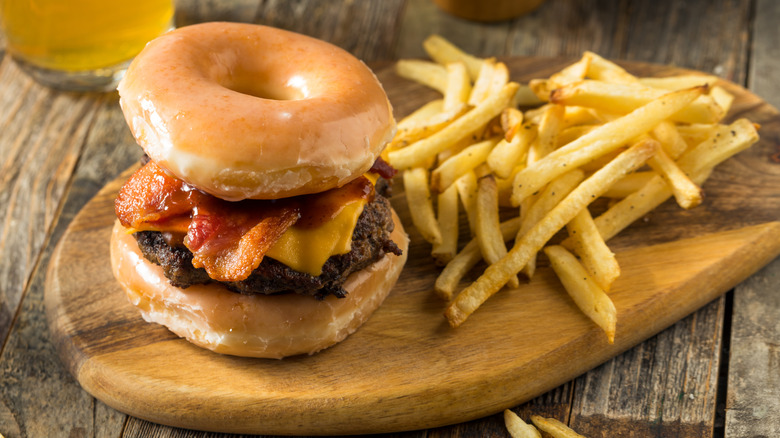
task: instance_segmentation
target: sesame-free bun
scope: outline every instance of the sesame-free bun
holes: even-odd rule
[[[331,44],[302,35],[261,25],[214,22],[183,27],[165,34],[150,42],[131,64],[118,87],[121,107],[134,137],[153,161],[180,179],[212,195],[231,201],[246,199],[275,199],[319,192],[345,184],[370,168],[396,130],[391,106],[381,85],[369,68],[349,53]]]
[[[196,285],[183,289],[172,286],[164,275],[161,267],[145,260],[132,235],[116,221],[111,238],[111,263],[115,276],[133,305],[139,308],[144,320],[164,325],[176,334],[201,347],[220,353],[239,356],[274,358],[303,354],[312,354],[341,341],[363,324],[380,305],[396,283],[407,257],[408,239],[396,214],[393,212],[395,228],[390,237],[404,251],[402,256],[388,254],[367,268],[349,276],[343,287],[349,292],[345,298],[328,297],[323,300],[297,294],[271,295],[244,295],[230,291],[218,284]]]

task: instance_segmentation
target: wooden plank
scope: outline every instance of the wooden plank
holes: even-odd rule
[[[74,436],[119,436],[126,416],[91,398],[66,371],[50,341],[43,303],[43,284],[53,244],[47,244],[32,275],[18,319],[11,332],[0,360],[0,401],[0,430],[9,438],[13,436],[51,436],[56,431]],[[125,125],[116,94],[101,96],[91,129],[84,141],[84,159],[80,160],[65,203],[58,215],[58,221],[49,238],[49,242],[57,242],[68,224],[85,202],[110,178],[139,158],[140,152]],[[72,107],[57,105],[50,109],[60,115],[72,111]],[[70,131],[45,125],[51,134]],[[14,435],[14,430],[20,430],[19,435]],[[78,96],[67,92],[66,96]],[[50,150],[54,157],[59,155]],[[37,173],[28,170],[29,175]]]
[[[80,152],[95,111],[103,98],[96,94],[58,93],[34,83],[6,58],[0,68],[0,79],[5,84],[0,94],[0,157],[0,254],[5,262],[0,265],[0,347],[6,338],[13,318],[41,249]]]
[[[747,281],[735,288],[729,358],[725,430],[725,437],[762,436],[777,436],[780,432],[780,327],[777,323],[777,317],[780,313],[780,259],[777,259]],[[751,63],[748,83],[750,88],[776,107],[780,106],[780,86],[777,81],[777,72],[780,67],[780,29],[777,25],[780,20],[780,3],[770,0],[760,0],[756,2]],[[769,153],[769,161],[780,167],[780,147]]]

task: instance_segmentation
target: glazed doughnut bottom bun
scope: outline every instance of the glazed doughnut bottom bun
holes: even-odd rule
[[[339,342],[358,329],[382,303],[395,284],[406,261],[409,241],[397,216],[393,211],[395,227],[390,237],[404,253],[400,256],[388,254],[364,270],[352,274],[343,285],[348,295],[341,299],[331,296],[323,300],[292,293],[280,295],[244,295],[230,291],[218,284],[194,285],[184,289],[172,286],[164,276],[162,268],[146,260],[141,253],[133,237],[117,222],[114,227],[111,239],[111,262],[114,274],[133,305],[137,307],[146,321],[162,324],[174,333],[201,347],[223,354],[263,358],[279,358],[302,354],[312,354]]]

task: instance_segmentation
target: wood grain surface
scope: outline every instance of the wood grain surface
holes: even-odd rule
[[[542,268],[531,283],[495,296],[460,329],[449,329],[440,316],[443,306],[430,292],[438,270],[432,265],[427,246],[412,227],[410,260],[396,289],[370,321],[347,341],[318,355],[274,361],[221,356],[194,347],[159,326],[145,323],[124,297],[110,273],[106,244],[113,220],[113,198],[126,174],[105,187],[74,219],[53,255],[46,291],[46,302],[53,342],[70,371],[87,391],[111,406],[136,417],[180,427],[227,432],[288,434],[344,434],[390,432],[441,426],[488,415],[530,399],[561,384],[664,329],[742,281],[780,253],[780,170],[766,158],[780,129],[780,114],[753,95],[737,86],[725,84],[737,97],[731,118],[747,117],[763,125],[764,141],[722,165],[704,187],[708,202],[695,210],[683,212],[671,201],[612,241],[624,272],[610,293],[620,314],[616,344],[607,344],[601,331],[580,314],[548,268]],[[388,68],[378,73],[399,116],[411,111],[429,93],[418,85],[399,79]],[[507,58],[513,78],[545,77],[565,64],[564,60],[544,58]],[[678,69],[636,63],[626,66],[637,75],[671,75]],[[392,200],[406,225],[411,224],[402,192]],[[587,382],[585,394],[598,389],[600,382]],[[711,376],[688,375],[692,385]],[[382,375],[383,385],[376,385],[376,375]],[[585,399],[584,408],[598,407]],[[301,376],[317,375],[316,382]]]
[[[0,111],[3,115],[0,136],[0,310],[0,434],[6,437],[208,437],[225,436],[163,426],[120,413],[84,392],[63,366],[50,341],[43,306],[45,272],[53,251],[71,220],[102,187],[138,159],[141,153],[125,125],[114,94],[102,96],[49,91],[22,74],[9,58],[0,33]],[[177,0],[177,25],[214,20],[248,21],[297,30],[341,45],[369,63],[422,56],[421,41],[431,33],[440,33],[477,56],[578,56],[587,49],[612,59],[650,62],[706,71],[745,86],[777,108],[780,100],[776,71],[780,71],[780,8],[775,0],[548,0],[534,13],[509,21],[482,25],[455,18],[435,8],[429,0],[208,0]],[[555,417],[589,437],[639,436],[662,437],[735,437],[780,435],[779,362],[770,354],[780,343],[780,326],[770,323],[780,317],[780,303],[775,299],[780,282],[780,258],[776,260],[730,292],[653,337],[587,373],[513,409],[527,420],[532,413]],[[393,435],[407,437],[456,437],[508,436],[500,414],[451,426]],[[83,126],[80,135],[25,150],[33,135],[55,140],[73,126],[67,124],[35,123],[48,117]],[[71,106],[53,103],[63,99],[96,99],[80,118],[73,116]],[[50,156],[70,157],[55,168],[46,163]]]

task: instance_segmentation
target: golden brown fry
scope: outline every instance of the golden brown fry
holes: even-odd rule
[[[465,66],[462,62],[454,62],[446,65],[447,77],[446,87],[444,93],[443,109],[446,110],[459,107],[467,103],[471,92],[471,84],[469,76]]]
[[[500,122],[501,128],[505,133],[505,139],[510,142],[512,138],[520,128],[522,126],[523,118],[523,113],[514,107],[508,107],[503,110],[500,116]]]
[[[506,255],[507,251],[501,234],[498,213],[498,191],[495,179],[492,175],[488,175],[479,179],[478,184],[476,215],[476,235],[483,258],[489,263],[494,263]],[[519,287],[519,281],[515,275],[509,279],[509,286],[514,287]]]
[[[455,183],[457,187],[460,199],[463,205],[464,211],[466,212],[471,234],[473,237],[475,235],[476,215],[477,179],[476,173],[473,170],[466,173],[458,179]]]
[[[415,226],[425,240],[435,245],[441,244],[442,238],[434,213],[431,196],[428,186],[428,171],[423,168],[410,169],[403,173],[404,188],[412,220]]]
[[[456,185],[451,185],[448,189],[438,195],[437,209],[438,215],[437,214],[438,226],[441,234],[442,240],[440,244],[434,244],[432,250],[432,256],[440,266],[444,266],[454,257],[457,252],[458,234],[458,193]]]
[[[574,189],[584,178],[584,174],[580,169],[575,169],[553,180],[537,197],[530,197],[524,200],[521,210],[521,226],[518,232],[518,239],[528,232],[540,221]],[[535,270],[535,257],[532,257],[522,271],[529,279],[532,278]]]
[[[586,134],[594,129],[598,127],[598,125],[576,125],[563,129],[559,134],[557,138],[557,143],[556,148],[563,146],[573,141]]]
[[[649,77],[639,78],[639,83],[647,87],[675,91],[703,85],[714,86],[718,79],[716,76],[699,74],[692,74],[690,75],[681,75],[661,78]]]
[[[452,62],[463,62],[466,66],[473,81],[477,79],[483,60],[473,56],[465,52],[444,38],[438,35],[430,35],[423,43],[423,48],[433,60],[440,64],[445,65]]]
[[[396,73],[400,76],[419,83],[434,89],[444,94],[447,82],[447,73],[445,67],[432,62],[419,60],[403,59],[396,62]]]
[[[611,186],[603,195],[604,197],[613,198],[625,198],[638,190],[642,187],[652,178],[657,175],[655,172],[649,171],[639,171],[627,175]]]
[[[517,90],[517,83],[509,83],[498,93],[490,96],[474,108],[437,133],[402,149],[390,152],[388,156],[391,164],[397,169],[404,170],[423,164],[430,158],[484,126],[494,117],[501,113]]]
[[[530,163],[535,162],[547,155],[557,148],[557,140],[561,127],[565,111],[564,106],[553,104],[548,106],[539,124],[537,138],[530,148],[528,162]]]
[[[512,199],[513,204],[518,205],[526,197],[534,193],[555,177],[622,146],[626,142],[652,129],[661,121],[680,110],[702,93],[704,89],[689,89],[678,92],[672,92],[618,119],[600,126],[567,145],[556,150],[518,173],[515,179],[515,188]]]
[[[566,105],[577,105],[612,112],[624,114],[634,110],[666,94],[667,90],[649,88],[634,84],[616,84],[599,81],[586,80],[555,89],[550,96],[550,102]],[[688,106],[670,116],[672,120],[687,123],[713,123],[722,119],[727,112],[709,95],[701,95]]]
[[[467,147],[457,154],[451,157],[432,172],[432,186],[434,191],[441,192],[445,190],[459,178],[466,173],[474,169],[484,163],[494,146],[499,142],[499,138],[492,138]]]
[[[463,323],[482,303],[504,286],[509,279],[523,268],[528,261],[548,242],[550,238],[593,200],[600,196],[611,184],[627,173],[632,171],[644,163],[660,147],[656,141],[648,140],[636,144],[584,181],[529,231],[523,237],[516,241],[511,251],[499,261],[489,266],[483,274],[475,282],[459,293],[445,311],[445,316],[452,327],[456,327]]]
[[[614,339],[617,319],[617,312],[613,303],[604,290],[600,287],[574,255],[561,246],[553,245],[543,249],[549,259],[554,271],[568,293],[582,312],[604,330],[610,344],[614,343]]]
[[[536,130],[532,125],[524,124],[516,133],[510,141],[503,139],[492,149],[486,160],[487,164],[496,175],[501,178],[508,178],[516,167],[522,163],[530,145],[536,137]]]
[[[657,154],[648,161],[648,164],[664,179],[671,189],[678,204],[685,209],[690,209],[699,205],[702,200],[702,192],[699,186],[692,182],[688,176],[680,169],[672,159],[667,156],[662,148]]]
[[[435,285],[435,290],[438,296],[447,301],[451,300],[454,295],[455,289],[462,277],[482,259],[482,254],[477,239],[473,238],[446,266],[437,278]],[[504,242],[514,239],[520,227],[520,218],[516,217],[501,223],[500,228]]]
[[[670,158],[677,159],[687,148],[687,144],[677,129],[675,124],[667,120],[666,120],[659,123],[651,132],[652,136],[661,143],[662,148]]]
[[[526,423],[511,410],[508,409],[504,411],[504,419],[506,427],[512,438],[542,438],[538,430],[533,426]]]
[[[612,284],[620,276],[620,268],[614,253],[606,245],[588,209],[583,209],[566,227],[572,243],[571,248],[580,258],[582,264],[599,287],[608,293]]]
[[[591,58],[587,74],[587,76],[593,79],[618,84],[629,84],[639,82],[639,79],[629,73],[624,69],[616,64],[592,52],[586,51],[584,55],[589,55]]]
[[[442,112],[443,104],[443,99],[435,99],[425,104],[410,114],[399,121],[397,125],[398,130],[408,128],[417,125],[423,121],[428,119]]]
[[[403,128],[399,129],[391,142],[387,146],[391,150],[395,150],[430,136],[440,131],[453,122],[468,111],[469,107],[466,104],[460,103],[457,105],[432,116],[424,120],[408,121]]]
[[[531,419],[534,425],[540,430],[548,434],[554,438],[587,438],[579,434],[578,434],[558,420],[551,418],[545,418],[532,414]]]

